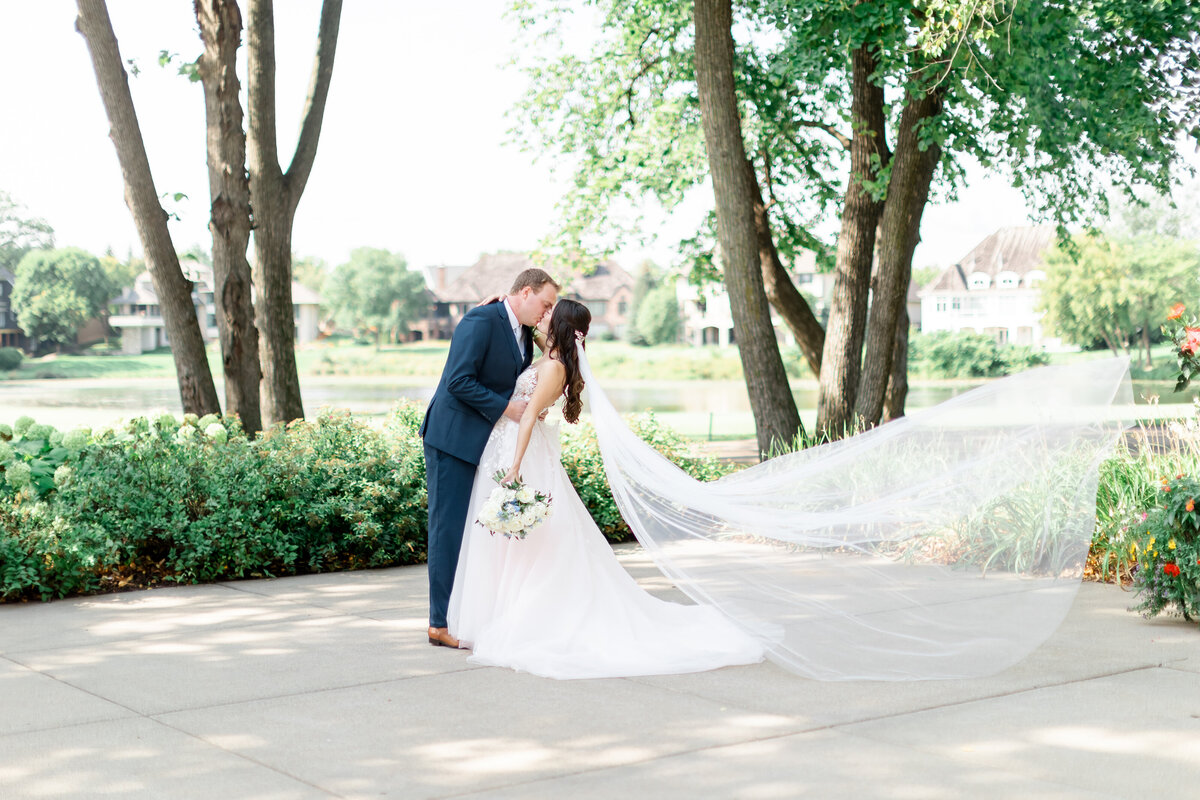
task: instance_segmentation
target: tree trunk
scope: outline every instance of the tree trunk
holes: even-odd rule
[[[78,0],[76,28],[83,36],[90,52],[102,99],[111,126],[110,135],[118,156],[124,182],[126,203],[130,210],[145,254],[145,259],[161,309],[175,364],[182,406],[185,412],[199,415],[221,413],[192,296],[193,284],[182,272],[167,226],[167,215],[159,203],[121,56],[104,0]]]
[[[908,385],[907,379],[908,339],[910,319],[907,311],[907,307],[903,307],[896,324],[896,331],[892,361],[892,370],[883,409],[883,419],[886,421],[904,416]]]
[[[758,446],[761,453],[792,445],[802,429],[774,332],[763,281],[754,208],[756,198],[761,202],[745,152],[733,78],[732,0],[697,0],[695,7],[695,64],[703,127],[717,211],[718,235],[738,346],[756,425]]]
[[[256,262],[252,271],[257,294],[256,311],[259,333],[263,405],[268,423],[285,422],[304,416],[295,357],[294,315],[291,291],[291,240],[294,215],[310,173],[317,148],[334,60],[342,5],[341,0],[325,0],[322,6],[314,70],[302,117],[301,131],[293,159],[285,174],[280,167],[276,139],[275,108],[275,72],[273,0],[250,0],[248,32],[248,145]]]
[[[919,237],[920,222],[928,197],[930,185],[941,154],[940,146],[932,143],[922,151],[919,140],[920,126],[940,114],[942,102],[940,89],[910,99],[902,112],[895,149],[891,161],[891,173],[880,225],[879,261],[868,320],[862,370],[856,401],[857,423],[868,427],[879,423],[893,369],[897,324],[905,307],[911,275],[912,256]]]
[[[851,424],[859,380],[870,276],[878,222],[884,204],[872,198],[862,182],[876,180],[888,157],[884,134],[884,95],[882,87],[869,82],[877,66],[871,43],[864,43],[852,52],[852,118],[854,134],[851,144],[851,174],[847,186],[837,250],[835,281],[822,358],[818,407],[818,427],[822,435],[835,439],[843,437]]]
[[[252,436],[261,430],[259,345],[252,301],[252,276],[246,254],[251,226],[249,186],[246,171],[246,142],[236,65],[242,22],[236,0],[195,0],[194,7],[204,48],[199,64],[205,97],[207,133],[207,155],[211,202],[209,226],[213,239],[214,300],[223,361],[226,414],[237,414],[246,433]]]
[[[760,266],[767,299],[791,330],[814,376],[820,375],[822,349],[824,344],[825,332],[805,299],[800,293],[780,261],[771,231],[768,212],[752,165],[746,161],[754,190],[753,203],[754,220],[758,244]]]

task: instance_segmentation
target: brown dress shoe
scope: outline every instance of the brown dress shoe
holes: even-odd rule
[[[457,649],[461,647],[459,640],[451,636],[447,628],[438,628],[430,627],[428,630],[429,644],[435,646],[443,646]]]

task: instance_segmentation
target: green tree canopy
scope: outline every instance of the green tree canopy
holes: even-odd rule
[[[678,340],[681,324],[680,312],[674,281],[666,281],[649,291],[639,305],[636,317],[636,327],[646,344],[653,345],[674,343]]]
[[[78,331],[88,319],[104,315],[115,289],[98,258],[79,248],[63,248],[54,250],[35,250],[26,254],[17,266],[12,301],[20,325],[27,335],[36,341],[47,341],[62,344],[70,344]]]
[[[1193,302],[1200,292],[1200,247],[1196,242],[1154,235],[1144,235],[1139,237],[1109,238],[1098,236],[1077,236],[1070,247],[1056,247],[1048,253],[1045,261],[1047,277],[1041,292],[1041,308],[1047,312],[1047,321],[1067,340],[1085,346],[1102,340],[1114,353],[1130,352],[1131,345],[1143,348],[1146,366],[1151,366],[1150,336],[1162,323],[1171,304],[1178,301]]]
[[[336,267],[326,280],[322,290],[331,307],[333,315],[340,325],[373,330],[379,345],[385,336],[392,340],[424,312],[427,304],[424,281],[419,274],[408,270],[406,261],[402,255],[378,248],[358,248],[352,251],[349,261]]]

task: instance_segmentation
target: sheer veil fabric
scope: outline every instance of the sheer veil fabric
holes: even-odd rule
[[[997,672],[1024,658],[1054,631],[1068,612],[1079,586],[1094,527],[1098,466],[1123,432],[1132,400],[1127,358],[1109,359],[1035,369],[996,381],[854,437],[769,460],[711,483],[697,482],[639,439],[622,421],[591,372],[583,347],[578,347],[588,402],[609,481],[622,514],[657,566],[695,601],[715,608],[764,643],[768,658],[801,675],[822,680],[910,680],[979,677]]]

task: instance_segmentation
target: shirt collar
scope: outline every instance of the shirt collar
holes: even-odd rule
[[[510,322],[510,326],[515,330],[519,329],[520,323],[513,310],[507,298],[503,302]]]

